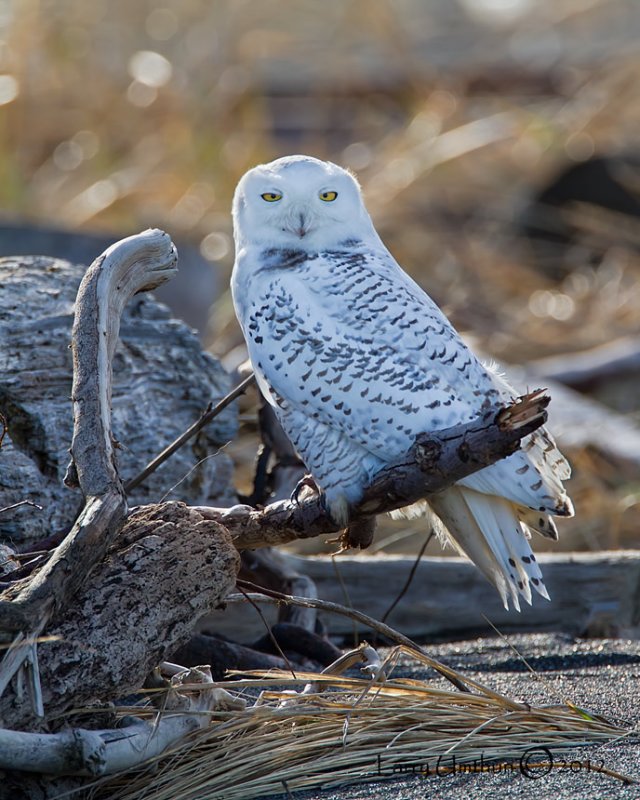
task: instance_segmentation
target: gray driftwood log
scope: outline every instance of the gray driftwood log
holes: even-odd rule
[[[419,641],[429,637],[461,639],[492,632],[489,621],[503,633],[556,631],[595,637],[637,637],[640,630],[640,551],[611,551],[613,552],[544,554],[538,556],[552,602],[537,599],[531,607],[524,605],[521,613],[505,610],[493,588],[471,563],[458,557],[428,557],[421,560],[408,590],[387,620],[390,625]],[[333,559],[325,556],[301,557],[282,552],[277,554],[280,571],[294,574],[302,571],[315,583],[318,598],[340,603],[346,602],[337,572],[348,589],[350,605],[377,619],[382,619],[406,581],[416,559],[403,556],[342,555]],[[251,606],[230,605],[224,612],[217,611],[201,620],[200,625],[226,636],[236,635],[240,630],[247,641],[261,634],[265,627]],[[355,629],[353,620],[320,614],[334,635],[352,637]],[[264,608],[263,612],[271,623],[276,620],[276,610]],[[361,636],[371,635],[360,627]]]
[[[3,725],[27,728],[47,724],[50,718],[74,705],[113,698],[140,686],[152,667],[189,639],[196,619],[222,599],[234,583],[240,559],[226,531],[214,523],[203,523],[200,516],[181,505],[158,505],[129,517],[124,531],[120,530],[128,508],[114,455],[111,421],[112,365],[123,307],[133,294],[155,287],[175,273],[176,255],[169,237],[161,231],[148,231],[112,245],[87,271],[78,294],[73,332],[74,378],[73,387],[74,429],[67,481],[78,484],[85,498],[84,508],[66,539],[51,553],[45,565],[24,582],[11,585],[0,602],[0,626],[4,632],[19,629],[0,664],[0,717]],[[21,692],[20,681],[26,663],[30,692]],[[37,638],[46,627],[48,633],[39,658],[37,650]]]
[[[44,507],[42,511],[24,505],[0,515],[0,538],[23,549],[51,534],[68,532],[82,505],[82,495],[63,486],[73,427],[71,403],[72,375],[71,333],[75,297],[86,267],[46,257],[0,258],[0,410],[10,426],[0,449],[0,509],[27,498]],[[183,323],[170,318],[169,311],[150,297],[138,294],[124,311],[115,353],[112,410],[113,435],[118,442],[116,457],[120,476],[125,482],[198,418],[210,402],[216,403],[230,389],[230,379],[218,362],[202,350],[196,334]],[[165,496],[194,503],[233,504],[232,462],[220,448],[236,436],[237,412],[232,406],[129,495],[130,504],[152,503]],[[179,492],[170,492],[179,483]]]
[[[191,713],[167,714],[149,721],[134,717],[129,718],[128,724],[115,729],[67,729],[54,734],[42,734],[0,729],[0,768],[50,775],[78,775],[94,777],[126,770],[160,754],[171,745],[193,732],[209,726],[211,710],[244,709],[245,702],[233,697],[222,688],[212,688],[212,679],[205,669],[183,670],[179,677],[185,684],[201,683],[201,699],[193,701],[193,690],[186,696],[181,697],[178,691],[171,693],[171,711],[175,709],[175,694],[183,710]],[[50,786],[55,795],[64,793],[63,786]],[[15,800],[18,790],[15,786],[11,788],[11,796]],[[75,786],[71,782],[64,788],[71,789]],[[38,784],[34,779],[30,785],[35,788]],[[3,794],[0,788],[0,797],[10,797]]]

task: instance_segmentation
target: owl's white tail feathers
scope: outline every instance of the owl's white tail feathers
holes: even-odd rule
[[[531,586],[544,598],[549,599],[539,566],[528,542],[528,531],[519,519],[517,506],[501,497],[481,493],[459,485],[455,485],[445,491],[431,496],[428,501],[447,529],[448,534],[455,547],[473,561],[482,572],[498,589],[504,605],[508,609],[510,599],[516,609],[520,610],[519,596],[523,597],[531,605]]]

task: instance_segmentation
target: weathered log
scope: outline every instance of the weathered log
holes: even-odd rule
[[[419,435],[404,458],[377,473],[365,491],[362,500],[350,511],[353,519],[373,516],[410,505],[513,453],[519,448],[521,439],[540,427],[547,419],[546,409],[550,398],[544,392],[538,391],[522,397],[507,407],[489,409],[477,420],[432,433]],[[297,500],[283,500],[258,510],[240,504],[228,509],[197,507],[204,517],[220,522],[231,532],[236,547],[241,550],[268,546],[339,531],[343,527],[330,518],[319,495],[315,492],[311,497],[303,495]]]
[[[340,657],[342,651],[328,640],[298,625],[284,622],[272,625],[269,635],[265,635],[252,644],[252,649],[265,653],[276,653],[275,642],[279,649],[287,653],[313,661],[323,666],[327,666]],[[297,607],[303,609],[302,605]]]
[[[559,631],[573,635],[637,637],[640,627],[640,553],[636,551],[607,551],[598,553],[539,554],[538,558],[552,600],[523,607],[520,614],[505,610],[493,588],[471,563],[458,557],[430,557],[421,559],[411,585],[388,619],[389,624],[420,641],[430,637],[461,639],[492,632],[488,619],[503,633]],[[336,578],[336,568],[349,589],[350,604],[380,620],[390,606],[416,560],[405,556],[342,555],[334,560],[325,556],[301,557],[283,553],[282,559],[291,571],[304,571],[316,584],[319,598],[335,602],[344,602],[342,588]],[[201,625],[227,636],[240,629],[248,637],[262,635],[263,625],[253,608],[228,605],[224,613],[217,611],[202,619]],[[353,621],[322,614],[320,618],[333,636],[353,636]],[[264,609],[269,622],[276,620],[276,612]]]
[[[38,638],[54,614],[59,613],[83,584],[92,568],[103,556],[116,535],[127,508],[124,492],[114,463],[110,413],[111,397],[112,360],[124,306],[135,293],[158,285],[177,271],[175,249],[169,237],[161,231],[147,231],[142,234],[115,243],[96,260],[83,279],[79,292],[74,325],[74,380],[73,387],[74,419],[73,462],[67,474],[69,482],[80,485],[85,497],[85,506],[68,536],[52,553],[47,562],[21,586],[7,593],[0,602],[0,629],[5,635],[18,630],[0,663],[0,695],[4,694],[16,674],[28,678],[28,707],[38,718],[44,715],[37,649]],[[23,699],[24,693],[19,690],[16,695]]]
[[[149,672],[190,639],[195,621],[220,603],[233,586],[239,565],[239,557],[226,531],[214,522],[203,520],[199,514],[180,503],[168,503],[139,509],[130,515],[105,559],[92,571],[90,581],[77,595],[72,606],[46,627],[47,638],[38,648],[44,706],[49,717],[61,714],[73,706],[114,700],[140,688]],[[9,687],[0,701],[0,723],[6,727],[28,729],[36,727],[27,698],[21,698]]]
[[[46,704],[49,714],[60,714],[71,705],[118,697],[140,686],[146,674],[171,651],[187,642],[195,620],[219,601],[233,584],[240,559],[225,531],[181,505],[155,506],[130,517],[107,561],[101,559],[119,531],[127,507],[113,454],[110,413],[112,362],[123,306],[133,293],[154,286],[175,271],[175,251],[169,237],[160,231],[150,231],[115,244],[88,270],[79,292],[74,329],[74,432],[69,480],[78,482],[86,498],[86,506],[68,537],[53,552],[48,562],[22,586],[11,587],[0,607],[0,626],[25,629],[13,641],[0,666],[0,717],[5,725],[25,727],[32,723],[33,710],[41,718]],[[28,697],[9,682],[26,659],[31,667]],[[42,655],[38,659],[36,638],[52,618]],[[181,553],[191,530],[202,528],[200,540]],[[172,570],[178,576],[166,589],[164,578]],[[41,687],[37,668],[41,667],[45,678]],[[65,608],[73,596],[76,602],[70,611]],[[172,540],[180,530],[178,544]],[[188,561],[195,553],[196,565]],[[85,585],[90,572],[91,586]]]
[[[287,662],[280,655],[258,652],[256,649],[237,644],[206,633],[199,633],[190,637],[189,641],[174,652],[171,657],[181,664],[188,666],[202,664],[208,664],[214,681],[219,681],[223,679],[227,670],[250,670],[287,669]]]
[[[68,730],[55,734],[43,734],[18,731],[0,730],[0,768],[53,775],[78,775],[95,777],[126,770],[158,755],[179,739],[209,724],[209,711],[218,710],[242,709],[246,706],[243,700],[233,697],[223,689],[211,686],[213,682],[208,669],[181,670],[172,680],[169,689],[163,696],[166,711],[179,710],[186,713],[164,713],[150,722],[138,717],[130,717],[127,725],[111,730]],[[177,691],[184,684],[189,684],[190,694],[183,694]],[[203,688],[194,694],[193,684],[201,684]]]
[[[316,597],[317,591],[314,582],[305,574],[291,569],[290,564],[285,555],[276,549],[268,547],[254,551],[248,550],[243,551],[239,577],[261,586],[299,596]],[[283,606],[280,610],[279,621],[289,623],[311,632],[316,631],[317,616],[315,610],[298,607],[289,607]]]
[[[43,507],[42,511],[24,505],[0,516],[0,538],[23,550],[55,533],[67,535],[83,503],[79,492],[72,492],[63,485],[73,427],[71,402],[72,356],[69,348],[76,294],[87,267],[44,257],[0,258],[0,412],[7,418],[8,430],[0,449],[0,509],[28,498]],[[171,318],[167,309],[148,295],[137,294],[124,311],[114,358],[112,421],[114,438],[121,444],[114,449],[119,473],[125,483],[165,446],[196,421],[210,402],[216,403],[232,387],[229,377],[216,360],[203,351],[195,333],[183,323]],[[231,406],[128,496],[130,505],[155,502],[179,486],[170,497],[188,502],[227,505],[235,502],[231,458],[219,449],[236,435],[238,411]]]
[[[114,459],[111,423],[112,365],[123,309],[133,294],[152,289],[176,273],[176,252],[170,239],[164,232],[151,230],[115,243],[98,258],[84,276],[77,297],[72,343],[74,366],[72,394],[74,414],[74,431],[71,448],[72,458],[65,482],[81,487],[86,500],[85,507],[69,535],[53,552],[48,561],[17,594],[0,603],[0,630],[15,630],[14,616],[17,608],[28,616],[28,628],[37,636],[53,613],[59,612],[84,582],[89,571],[100,560],[115,537],[126,512],[126,499]],[[8,653],[2,663],[2,679],[6,681],[10,673]]]

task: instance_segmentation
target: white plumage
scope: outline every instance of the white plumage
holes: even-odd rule
[[[254,168],[244,175],[236,190],[233,207],[236,259],[232,279],[234,303],[261,391],[274,408],[283,427],[324,494],[329,512],[339,521],[346,521],[349,506],[357,501],[374,473],[406,452],[418,433],[437,430],[477,418],[487,406],[513,398],[515,393],[498,373],[480,363],[427,294],[400,268],[375,231],[354,178],[339,166],[305,156],[291,156]],[[531,586],[548,598],[540,570],[528,542],[530,528],[557,539],[551,515],[570,516],[574,511],[561,483],[571,472],[547,431],[539,429],[513,455],[466,478],[428,501],[458,550],[467,555],[496,586],[506,606],[510,597],[517,609],[520,595],[531,603]]]

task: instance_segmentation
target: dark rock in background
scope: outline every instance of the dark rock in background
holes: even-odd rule
[[[609,247],[621,244],[638,248],[637,236],[632,232],[640,218],[640,157],[632,154],[598,155],[581,162],[564,165],[531,199],[520,220],[522,234],[529,240],[537,266],[552,278],[560,281],[577,266],[591,265],[597,268]],[[600,223],[596,228],[585,213],[601,219]]]

